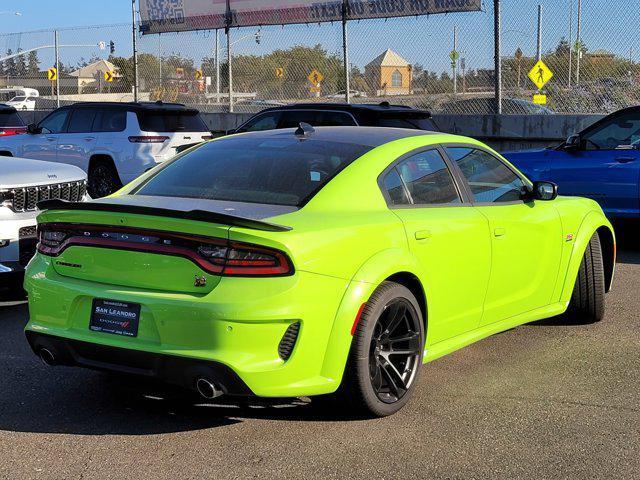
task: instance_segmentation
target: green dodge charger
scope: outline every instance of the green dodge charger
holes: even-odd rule
[[[192,389],[209,399],[224,395],[253,395],[265,397],[323,396],[342,399],[340,404],[370,417],[394,414],[408,401],[422,364],[498,332],[532,321],[563,314],[588,323],[603,318],[605,292],[611,288],[615,261],[615,237],[611,226],[594,200],[559,196],[554,183],[529,181],[492,149],[471,138],[413,130],[357,127],[318,127],[301,124],[300,128],[233,135],[196,146],[148,172],[110,197],[82,204],[53,200],[41,203],[38,252],[28,266],[25,279],[30,317],[25,333],[34,352],[47,364],[79,366],[151,377]]]

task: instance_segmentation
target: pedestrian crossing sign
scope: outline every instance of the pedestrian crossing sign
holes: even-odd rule
[[[528,74],[529,79],[535,84],[538,89],[542,89],[549,81],[553,77],[553,73],[546,65],[542,60],[539,60],[533,67]]]

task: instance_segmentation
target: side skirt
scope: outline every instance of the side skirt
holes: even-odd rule
[[[452,338],[437,343],[428,347],[424,352],[423,363],[427,363],[497,333],[508,330],[523,324],[538,320],[555,316],[561,314],[566,310],[567,306],[564,302],[558,302],[500,321],[485,325]]]

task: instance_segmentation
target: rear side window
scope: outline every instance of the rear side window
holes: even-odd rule
[[[397,170],[394,168],[386,175],[383,182],[385,190],[392,205],[407,205],[411,203],[409,199],[404,185]]]
[[[426,116],[419,117],[403,116],[383,116],[374,118],[371,123],[371,126],[401,128],[437,131],[436,126],[430,118]]]
[[[170,197],[197,198],[216,200],[298,206],[304,203],[345,167],[373,147],[355,144],[308,139],[303,142],[291,135],[281,137],[229,137],[207,143],[167,164],[164,168],[138,188],[134,194]]]
[[[24,126],[24,123],[19,115],[15,112],[5,113],[0,112],[0,127],[7,127]]]
[[[501,203],[521,200],[524,185],[524,181],[500,160],[487,152],[477,149],[465,147],[447,147],[447,152],[452,159],[456,161],[469,185],[475,202],[482,203]]]
[[[356,125],[352,117],[348,114],[344,112],[334,111],[328,111],[303,110],[299,111],[283,111],[281,119],[278,128],[297,128],[302,121],[313,126],[352,126]]]
[[[151,111],[149,112],[140,112],[137,114],[141,130],[147,132],[160,132],[164,133],[183,132],[209,132],[208,128],[198,113],[184,112],[158,111]]]
[[[80,133],[91,132],[97,111],[94,109],[84,108],[73,109],[67,130],[67,133]]]
[[[396,169],[406,187],[413,204],[424,205],[461,203],[453,178],[444,160],[437,150],[427,150],[411,156],[398,164]]]
[[[126,126],[126,119],[127,113],[125,110],[117,109],[105,109],[100,111],[94,123],[93,132],[120,132],[125,130]]]

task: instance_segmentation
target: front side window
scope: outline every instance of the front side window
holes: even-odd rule
[[[479,149],[468,147],[446,147],[447,153],[458,165],[469,185],[475,202],[480,203],[501,203],[521,200],[525,182],[500,160],[487,152]]]
[[[373,147],[356,144],[309,139],[301,141],[292,135],[279,137],[257,135],[255,136],[231,136],[205,144],[169,163],[155,175],[138,187],[134,194],[157,196],[190,198],[296,206],[302,205],[345,167],[371,149]]]
[[[424,205],[461,203],[453,178],[440,153],[436,150],[428,150],[413,155],[399,163],[396,168],[407,190],[413,204]]]
[[[253,118],[253,119],[248,121],[243,127],[238,130],[238,132],[260,131],[276,129],[280,118],[280,112],[273,112],[271,113],[266,113]]]
[[[595,130],[584,135],[585,147],[588,150],[612,150],[618,147],[631,145],[640,141],[640,113],[635,112],[619,116]]]
[[[52,134],[61,133],[70,110],[64,110],[59,110],[54,112],[40,122],[39,126],[42,130],[42,134]]]

